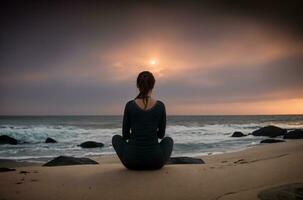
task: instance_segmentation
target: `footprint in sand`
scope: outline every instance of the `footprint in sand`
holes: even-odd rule
[[[236,161],[235,160],[234,164],[245,164],[249,162],[244,159],[240,159]]]

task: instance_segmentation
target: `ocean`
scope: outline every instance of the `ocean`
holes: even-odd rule
[[[2,116],[0,119],[0,135],[7,135],[15,138],[21,142],[21,144],[15,145],[0,145],[0,159],[26,160],[36,162],[43,162],[60,155],[75,156],[97,156],[110,154],[114,154],[114,150],[111,144],[111,137],[116,134],[121,134],[122,116],[30,116],[8,117]],[[288,129],[303,128],[303,115],[283,115],[279,116],[275,115],[270,116],[265,116],[167,116],[167,121],[166,136],[172,137],[175,142],[173,152],[173,156],[192,156],[216,154],[242,150],[259,144],[264,137],[256,137],[251,135],[246,137],[236,138],[230,137],[234,131],[240,131],[247,134],[261,127],[268,125],[274,125]],[[77,145],[85,141],[91,140],[101,142],[105,144],[104,148],[83,149]],[[50,144],[44,143],[48,136],[58,141],[58,143]]]

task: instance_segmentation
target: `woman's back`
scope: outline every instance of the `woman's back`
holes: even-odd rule
[[[145,145],[158,144],[158,138],[163,138],[165,133],[166,119],[166,115],[165,106],[163,102],[159,100],[155,101],[152,106],[145,110],[140,107],[134,99],[126,103],[124,114],[123,124],[123,128],[122,133],[125,140],[129,139],[130,144]]]

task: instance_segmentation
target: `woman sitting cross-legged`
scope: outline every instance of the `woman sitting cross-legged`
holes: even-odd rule
[[[124,111],[122,131],[122,135],[115,135],[112,139],[112,144],[119,158],[124,166],[129,169],[136,170],[149,170],[162,168],[166,163],[170,157],[173,147],[173,140],[169,137],[164,137],[166,125],[166,112],[164,103],[159,100],[155,100],[152,96],[152,90],[154,87],[155,79],[152,73],[147,71],[143,71],[138,75],[137,82],[137,86],[139,90],[138,96],[133,100],[128,101],[125,107]],[[158,138],[163,140],[159,143]]]

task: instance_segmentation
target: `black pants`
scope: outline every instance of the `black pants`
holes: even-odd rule
[[[125,141],[121,135],[114,135],[112,139],[112,144],[119,158],[124,166],[129,169],[136,170],[148,170],[159,169],[163,167],[166,163],[170,157],[172,152],[173,146],[173,139],[169,137],[164,137],[159,144],[149,145],[142,146],[131,144]]]

